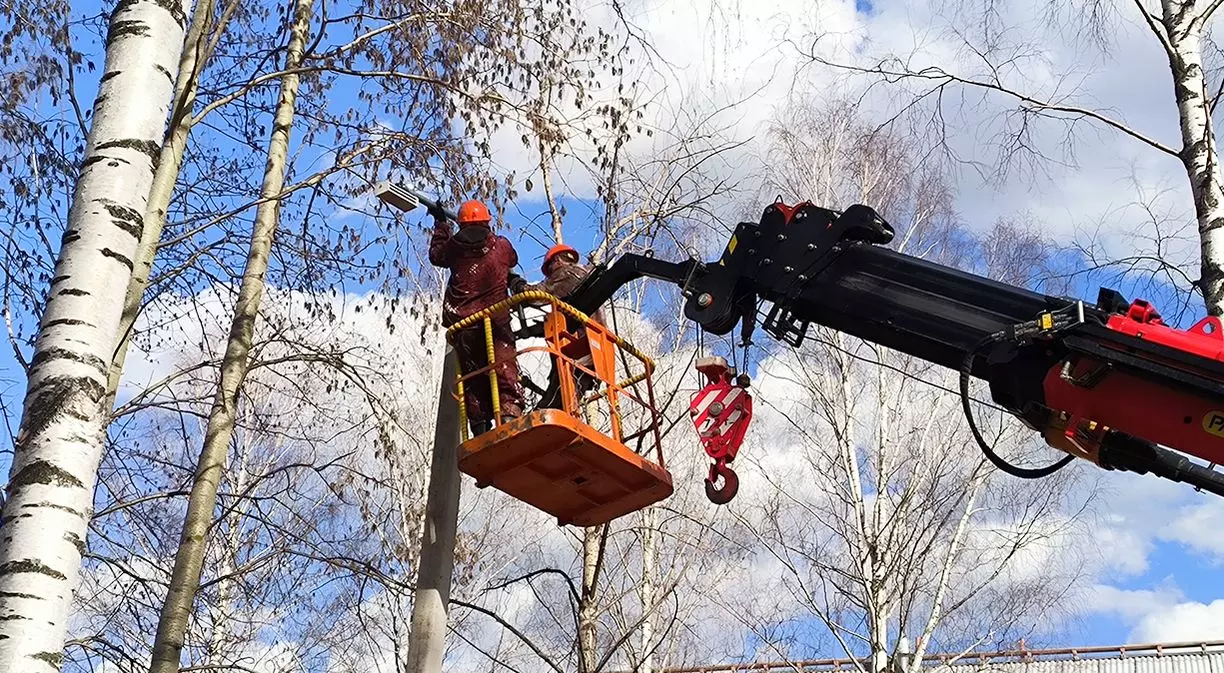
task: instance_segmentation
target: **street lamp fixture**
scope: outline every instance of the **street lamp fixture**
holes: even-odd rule
[[[410,212],[420,205],[420,201],[412,189],[401,184],[384,181],[375,186],[375,195],[381,201],[403,212]]]
[[[422,205],[429,209],[437,207],[437,201],[416,189],[402,184],[389,181],[382,181],[375,186],[375,196],[381,201],[403,212],[409,212]],[[448,219],[455,220],[457,216],[448,209],[442,208]]]

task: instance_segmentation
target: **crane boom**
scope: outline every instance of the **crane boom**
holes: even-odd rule
[[[739,325],[746,342],[755,329],[759,306],[769,304],[761,328],[777,340],[796,346],[805,342],[812,324],[827,327],[961,372],[962,403],[975,438],[996,465],[1017,477],[1039,477],[1079,456],[1107,469],[1151,473],[1224,496],[1224,475],[1188,459],[1183,453],[1214,463],[1224,462],[1224,329],[1218,319],[1208,316],[1186,332],[1165,325],[1156,311],[1144,301],[1127,302],[1115,291],[1102,288],[1096,304],[1034,292],[882,247],[893,241],[893,228],[870,207],[855,204],[841,213],[806,202],[793,206],[771,203],[757,223],[739,223],[718,261],[671,261],[631,253],[595,270],[567,301],[587,313],[608,301],[620,286],[647,276],[679,285],[686,299],[685,316],[714,334],[727,334]],[[993,400],[1069,455],[1054,466],[1038,470],[1013,467],[994,454],[978,433],[968,402],[969,377],[989,382]]]

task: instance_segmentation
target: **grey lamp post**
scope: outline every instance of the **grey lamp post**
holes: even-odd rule
[[[453,569],[460,485],[460,479],[457,463],[457,448],[459,441],[459,418],[457,401],[450,393],[450,382],[456,378],[457,362],[449,345],[445,350],[443,373],[440,383],[433,450],[415,592],[411,620],[406,670],[410,673],[440,673],[446,646],[449,596]],[[403,212],[410,212],[420,204],[432,209],[436,202],[415,189],[397,183],[381,182],[375,188],[375,194],[380,201]],[[454,214],[447,211],[448,218],[454,219]]]

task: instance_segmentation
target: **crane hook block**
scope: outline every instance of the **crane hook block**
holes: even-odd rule
[[[707,357],[697,360],[696,369],[707,378],[707,384],[691,397],[689,413],[705,451],[714,462],[706,482],[707,497],[716,504],[726,504],[735,496],[739,480],[727,464],[733,462],[745,436],[752,417],[752,398],[747,389],[748,381],[746,376],[740,376],[720,357]],[[722,488],[714,488],[720,476],[723,483]]]

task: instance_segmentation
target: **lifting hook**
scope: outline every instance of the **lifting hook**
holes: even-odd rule
[[[737,494],[739,482],[737,474],[720,458],[710,466],[709,475],[705,480],[705,490],[707,498],[714,504],[721,505],[729,503]],[[715,486],[721,476],[722,486],[718,487]]]

